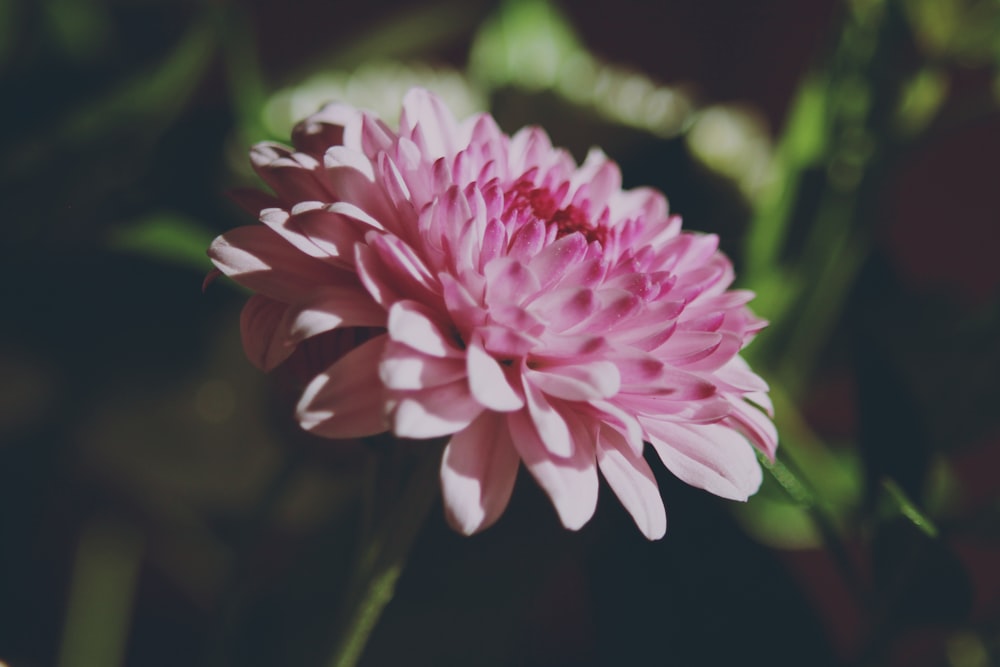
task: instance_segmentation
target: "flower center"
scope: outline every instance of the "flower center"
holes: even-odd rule
[[[557,200],[548,188],[536,187],[528,178],[520,178],[505,194],[505,204],[504,217],[508,220],[516,219],[526,214],[543,222],[548,226],[556,226],[556,239],[575,232],[583,234],[588,242],[595,241],[605,243],[605,230],[593,224],[584,210],[572,204],[559,209]]]

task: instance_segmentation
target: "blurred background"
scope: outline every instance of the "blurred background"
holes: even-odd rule
[[[627,186],[652,185],[664,191],[688,229],[717,233],[770,326],[745,353],[772,386],[783,445],[759,495],[743,506],[686,487],[653,462],[668,507],[668,536],[648,544],[605,487],[594,519],[577,534],[563,531],[547,500],[526,475],[519,480],[511,506],[496,526],[470,539],[452,533],[434,507],[362,665],[724,665],[982,667],[1000,664],[1000,260],[1000,3],[995,0],[697,0],[546,3],[540,0],[342,1],[0,0],[0,300],[5,314],[0,332],[0,661],[10,666],[325,665],[354,552],[368,452],[363,447],[306,437],[290,420],[296,389],[286,377],[259,374],[242,355],[237,318],[245,295],[223,280],[202,291],[211,238],[251,219],[224,196],[228,189],[257,184],[245,156],[256,140],[286,140],[293,122],[331,98],[369,107],[394,122],[402,93],[413,84],[436,90],[460,116],[489,109],[507,132],[538,123],[579,158],[595,144],[620,163]]]

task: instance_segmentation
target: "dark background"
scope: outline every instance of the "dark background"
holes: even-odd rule
[[[201,291],[209,263],[196,258],[215,234],[252,220],[225,198],[227,188],[254,182],[241,156],[265,132],[251,113],[271,91],[330,64],[347,71],[377,56],[463,69],[480,27],[501,8],[497,2],[170,2],[154,0],[0,0],[0,306],[0,659],[12,667],[91,665],[72,650],[72,623],[89,618],[85,637],[118,637],[123,665],[320,665],[331,648],[339,600],[350,566],[363,454],[358,446],[318,440],[298,432],[290,419],[294,391],[282,377],[267,378],[242,358],[237,314],[245,295],[221,282]],[[510,507],[496,527],[470,539],[451,533],[436,505],[362,664],[369,665],[861,665],[980,667],[1000,663],[1000,444],[997,411],[1000,335],[997,184],[1000,173],[1000,109],[992,92],[999,56],[942,47],[900,20],[873,86],[888,85],[925,66],[947,74],[950,84],[939,116],[921,133],[876,154],[859,216],[866,249],[817,358],[791,396],[812,432],[853,464],[855,496],[838,507],[835,544],[775,545],[726,502],[681,484],[654,462],[670,519],[666,538],[648,544],[604,487],[595,518],[578,533],[567,533],[530,477],[520,478]],[[698,107],[734,102],[757,110],[771,139],[780,138],[796,89],[806,73],[830,67],[849,8],[833,1],[621,0],[560,5],[592,56],[686,91]],[[536,121],[578,156],[598,144],[621,164],[627,184],[659,186],[691,229],[717,232],[739,266],[753,207],[729,181],[697,162],[683,137],[663,138],[625,127],[550,92],[498,86],[487,97],[505,131]],[[829,181],[819,166],[803,173],[784,260],[794,259]],[[890,478],[939,529],[933,538],[884,504],[879,485]],[[992,3],[942,2],[968,18],[950,44],[970,44],[962,30],[1000,30]],[[761,337],[763,370],[776,368],[791,316]],[[162,239],[149,230],[166,219]]]

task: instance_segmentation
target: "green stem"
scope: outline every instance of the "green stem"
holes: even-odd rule
[[[329,667],[353,667],[360,660],[368,640],[386,606],[392,600],[397,582],[414,541],[426,516],[437,497],[438,488],[439,450],[435,448],[421,456],[404,489],[377,530],[371,533],[363,547],[348,595],[341,638],[328,663]]]

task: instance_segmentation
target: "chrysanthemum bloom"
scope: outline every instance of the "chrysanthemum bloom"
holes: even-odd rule
[[[507,505],[521,463],[547,492],[565,528],[579,529],[595,512],[600,472],[647,538],[662,537],[667,519],[653,473],[642,456],[648,441],[666,467],[681,480],[726,498],[745,500],[762,482],[754,447],[772,457],[777,443],[765,384],[737,354],[764,324],[745,308],[753,294],[727,290],[734,276],[730,261],[717,250],[717,237],[683,232],[661,193],[648,189],[622,190],[619,169],[596,149],[580,166],[536,127],[508,136],[485,113],[458,123],[436,96],[416,88],[405,97],[397,133],[371,113],[335,103],[296,126],[292,148],[266,142],[251,151],[254,168],[275,194],[242,197],[263,224],[239,227],[215,239],[209,254],[220,271],[254,292],[242,314],[243,342],[249,357],[266,371],[282,363],[305,340],[337,330],[345,351],[331,366],[314,368],[296,410],[302,428],[328,438],[353,438],[386,432],[408,439],[448,438],[440,473],[447,519],[457,530],[471,535],[495,522]]]

